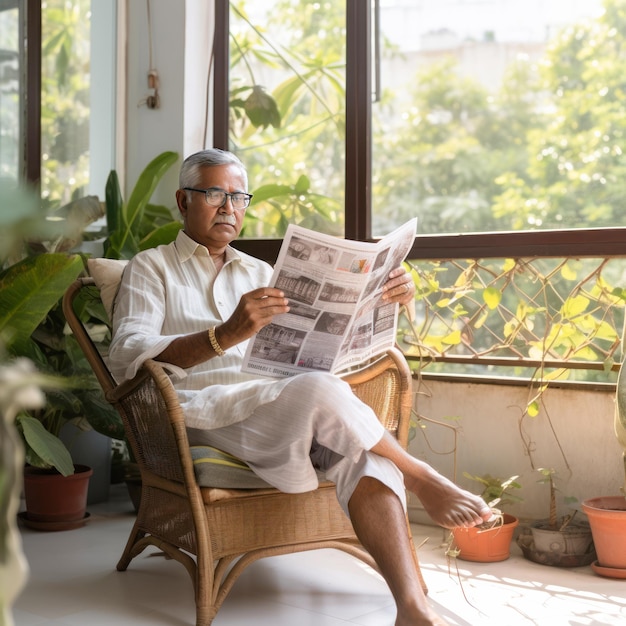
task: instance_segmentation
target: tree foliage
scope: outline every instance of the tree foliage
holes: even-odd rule
[[[90,0],[49,0],[42,8],[42,73],[41,108],[42,172],[41,187],[42,197],[53,206],[63,205],[80,196],[88,182],[89,170],[90,69]]]
[[[550,41],[539,64],[521,56],[510,63],[498,88],[491,91],[462,72],[454,55],[421,67],[407,83],[413,85],[410,97],[387,90],[373,107],[373,196],[376,231],[383,233],[418,214],[422,233],[512,230],[582,226],[611,226],[621,223],[624,161],[621,146],[626,124],[623,78],[625,71],[626,1],[606,0],[603,16],[567,27]],[[251,167],[251,188],[261,184],[293,187],[303,173],[311,185],[301,196],[277,197],[251,209],[248,234],[280,236],[286,223],[293,221],[332,232],[342,230],[345,69],[345,19],[343,2],[313,3],[296,0],[284,0],[273,5],[271,24],[261,27],[244,11],[259,5],[251,1],[232,4],[238,17],[232,31],[231,142]],[[386,59],[398,58],[400,52],[387,40],[383,51]],[[313,197],[313,193],[326,199],[323,207]]]
[[[597,227],[622,225],[624,213],[621,200],[625,191],[623,143],[626,132],[626,102],[623,77],[626,70],[626,2],[622,0],[605,0],[605,13],[597,19],[567,27],[550,45],[540,69],[540,87],[549,106],[539,125],[529,130],[526,136],[528,159],[526,170],[521,176],[509,172],[502,181],[503,189],[494,202],[494,213],[506,218],[515,227],[567,228],[585,225]]]

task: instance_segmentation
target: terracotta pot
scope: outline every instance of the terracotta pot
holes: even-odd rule
[[[82,525],[87,516],[86,508],[89,480],[93,472],[90,467],[82,465],[75,465],[75,473],[66,477],[57,472],[28,466],[24,468],[24,492],[26,507],[26,511],[22,518],[26,525],[39,530],[64,530]]]
[[[626,496],[605,496],[585,500],[581,505],[588,517],[591,527],[599,565],[603,568],[616,570],[616,577],[625,577],[626,573]]]
[[[487,530],[483,530],[479,528],[459,528],[453,529],[454,543],[460,552],[457,558],[470,561],[487,562],[503,561],[510,557],[510,546],[515,529],[520,521],[515,517],[508,514],[503,514],[503,524]]]

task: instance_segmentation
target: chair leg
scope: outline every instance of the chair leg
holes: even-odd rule
[[[133,558],[134,558],[133,550],[135,546],[146,534],[144,531],[139,530],[136,523],[135,523],[127,541],[125,548],[120,558],[116,567],[117,571],[125,571]]]

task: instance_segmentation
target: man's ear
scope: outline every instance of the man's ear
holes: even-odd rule
[[[176,196],[177,204],[179,211],[184,218],[187,211],[187,192],[181,189],[176,190]]]

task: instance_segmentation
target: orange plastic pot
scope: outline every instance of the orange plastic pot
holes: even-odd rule
[[[463,560],[481,562],[494,562],[506,560],[510,555],[510,547],[515,529],[520,522],[517,518],[508,514],[504,514],[502,524],[486,530],[478,528],[459,528],[453,529],[454,545],[460,552],[457,557]]]
[[[582,507],[588,518],[591,528],[599,565],[605,568],[611,568],[622,571],[624,575],[619,577],[626,577],[626,496],[604,496],[586,500],[582,503]]]

